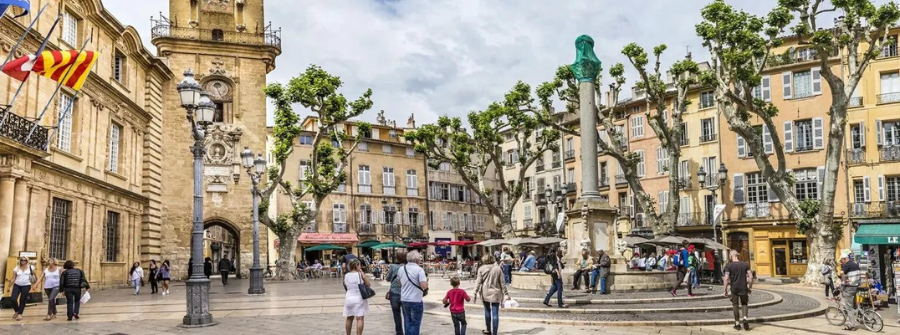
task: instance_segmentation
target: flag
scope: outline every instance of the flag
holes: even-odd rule
[[[0,0],[0,13],[5,13],[8,9],[8,7],[12,6],[16,6],[24,9],[24,12],[17,16],[14,16],[14,18],[20,17],[28,14],[30,6],[30,0]]]
[[[64,51],[45,51],[38,55],[26,55],[10,62],[1,71],[12,77],[24,82],[30,72],[35,72],[41,75],[61,83],[75,90],[80,90],[89,73],[91,68],[96,60],[96,53],[92,51],[86,51],[80,52],[72,50]]]

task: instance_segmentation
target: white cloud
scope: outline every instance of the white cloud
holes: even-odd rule
[[[623,46],[633,41],[649,49],[663,42],[669,47],[664,59],[665,65],[684,56],[688,47],[698,61],[707,57],[694,31],[701,10],[710,0],[663,1],[659,0],[602,1],[590,0],[547,1],[413,0],[266,0],[266,19],[283,28],[283,54],[277,61],[277,69],[269,75],[269,82],[285,82],[314,62],[345,81],[344,94],[354,99],[367,88],[373,88],[375,107],[363,119],[374,120],[376,110],[385,110],[387,116],[402,125],[411,113],[415,113],[418,123],[433,122],[440,115],[463,116],[470,111],[485,108],[490,102],[498,100],[519,79],[534,86],[552,78],[557,66],[572,62],[575,53],[574,40],[578,35],[589,34],[596,40],[595,51],[607,69],[614,63],[628,61],[620,53]],[[168,1],[105,0],[104,4],[123,24],[135,26],[150,49],[149,17],[161,11],[168,14]],[[755,14],[763,14],[775,4],[775,0],[732,0],[731,4]],[[629,78],[636,75],[627,65]]]

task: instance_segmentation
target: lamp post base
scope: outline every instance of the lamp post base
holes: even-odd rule
[[[258,295],[265,294],[265,290],[263,282],[263,275],[262,268],[256,266],[250,267],[250,286],[248,290],[248,294],[253,295]]]
[[[206,327],[215,325],[209,309],[209,295],[210,281],[202,277],[190,279],[186,283],[187,307],[187,313],[183,319],[182,327]]]

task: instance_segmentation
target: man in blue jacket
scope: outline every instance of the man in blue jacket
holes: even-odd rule
[[[673,296],[677,297],[677,290],[682,284],[686,284],[688,288],[688,296],[693,296],[691,284],[690,282],[684,282],[687,273],[688,261],[689,251],[688,253],[687,246],[689,245],[689,241],[683,239],[682,246],[676,254],[676,259],[673,261],[677,269],[677,280],[670,292]]]

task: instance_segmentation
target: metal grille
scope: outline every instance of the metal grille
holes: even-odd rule
[[[67,259],[66,255],[68,238],[67,234],[68,230],[69,218],[71,206],[71,202],[65,200],[54,198],[53,202],[50,232],[50,242],[49,251],[50,257],[61,260]]]
[[[120,214],[115,212],[107,211],[105,249],[106,257],[106,261],[111,262],[118,262],[119,246],[119,222]]]

